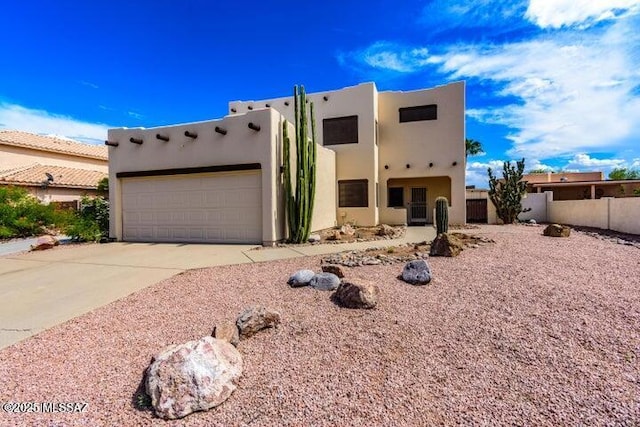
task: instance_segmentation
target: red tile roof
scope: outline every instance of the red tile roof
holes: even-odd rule
[[[47,186],[54,187],[79,188],[93,189],[97,188],[98,182],[102,179],[108,177],[107,173],[96,171],[57,166],[41,165],[37,164],[19,168],[2,171],[0,171],[0,185],[4,184],[28,186],[41,186],[47,179],[47,172],[53,177],[53,181],[49,182]]]
[[[8,145],[26,147],[42,151],[62,153],[83,157],[104,160],[108,160],[108,152],[107,147],[100,145],[92,145],[56,137],[40,135],[14,130],[0,130],[0,145]]]

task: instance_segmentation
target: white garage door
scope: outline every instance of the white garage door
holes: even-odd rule
[[[160,242],[252,243],[262,243],[262,220],[261,175],[259,170],[250,172],[216,173],[148,177],[142,178],[123,178],[122,183],[123,221],[123,241]]]

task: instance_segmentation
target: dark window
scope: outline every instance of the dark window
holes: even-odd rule
[[[323,119],[323,146],[358,143],[358,116],[349,116],[347,117],[343,117],[327,119]]]
[[[403,192],[403,187],[389,187],[388,190],[388,207],[404,207]]]
[[[417,106],[412,107],[400,108],[399,111],[399,119],[400,123],[407,122],[419,121],[432,120],[437,120],[437,107],[436,103],[431,105]]]
[[[338,181],[339,203],[339,207],[368,207],[368,180],[350,180]]]

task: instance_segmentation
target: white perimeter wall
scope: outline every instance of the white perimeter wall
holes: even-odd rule
[[[539,222],[545,222],[610,229],[615,231],[634,234],[640,234],[640,197],[616,198],[605,198],[590,200],[552,201],[550,194],[529,194],[527,198],[523,200],[523,207],[533,207],[533,211],[519,215],[519,219],[523,220],[532,218]]]
[[[552,192],[547,192],[543,193],[529,193],[522,201],[522,205],[524,209],[531,209],[530,211],[519,214],[518,219],[522,221],[533,219],[539,222],[547,222],[548,218],[547,207],[547,199],[552,197]]]

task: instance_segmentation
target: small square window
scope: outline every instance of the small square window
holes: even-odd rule
[[[404,202],[403,195],[404,191],[402,187],[389,187],[388,190],[388,207],[404,207]]]
[[[432,104],[430,105],[419,106],[400,108],[399,111],[399,119],[400,123],[411,122],[416,121],[437,120],[437,104]]]
[[[323,146],[359,143],[358,142],[358,116],[349,116],[345,117],[342,117],[326,119],[323,120]]]
[[[338,181],[339,207],[368,207],[368,180],[350,180]]]

